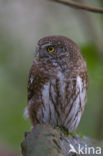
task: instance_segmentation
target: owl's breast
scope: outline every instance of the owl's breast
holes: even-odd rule
[[[61,123],[62,113],[62,109],[65,102],[65,86],[66,88],[65,78],[64,74],[60,71],[58,71],[55,79],[55,77],[50,78],[46,84],[45,83],[42,89],[41,87],[41,98],[42,103],[38,111],[37,115],[40,122],[46,123],[50,123],[55,126],[56,125],[60,125]],[[40,114],[43,114],[43,117],[40,116]]]
[[[39,122],[40,123],[49,123],[53,126],[62,126],[71,131],[72,130],[76,128],[80,120],[82,112],[83,111],[86,100],[86,83],[80,75],[73,76],[70,72],[66,73],[66,74],[60,70],[56,70],[56,68],[50,68],[49,70],[45,70],[42,66],[42,70],[34,68],[32,69],[35,69],[35,72],[32,71],[30,75],[28,93],[30,94],[28,98],[29,100],[29,113],[33,123]]]
[[[79,123],[86,101],[86,81],[82,79],[79,75],[76,77],[72,77],[66,76],[60,71],[58,71],[57,74],[57,78],[55,79],[50,79],[44,86],[41,92],[42,92],[42,104],[43,104],[40,108],[38,113],[38,117],[42,123],[50,123],[55,126],[59,126],[64,127],[70,131],[76,128]],[[43,118],[39,118],[41,113],[43,113]]]

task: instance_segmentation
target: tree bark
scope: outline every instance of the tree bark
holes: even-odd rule
[[[78,135],[65,134],[59,129],[54,129],[49,125],[40,125],[38,124],[33,128],[31,132],[28,133],[21,145],[22,151],[22,155],[25,156],[79,156],[83,155],[90,156],[95,156],[100,155],[102,156],[103,152],[102,146],[103,148],[103,143],[96,141],[87,137],[81,137]],[[94,149],[94,154],[92,150],[90,152],[92,153],[88,154],[88,151],[90,147],[93,147]],[[97,147],[100,147],[101,151],[102,152],[98,154],[95,152],[100,152],[98,151],[97,151]],[[79,145],[82,150],[80,154],[79,151]],[[70,152],[71,149],[75,151],[76,152]]]

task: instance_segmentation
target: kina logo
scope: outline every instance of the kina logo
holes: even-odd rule
[[[101,155],[102,153],[102,148],[98,146],[99,147],[90,146],[89,148],[86,144],[83,146],[82,147],[79,143],[76,149],[71,143],[69,146],[70,148],[69,153],[73,153],[87,155],[94,155],[92,154],[97,155]]]

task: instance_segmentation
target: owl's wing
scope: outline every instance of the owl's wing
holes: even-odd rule
[[[35,65],[33,64],[29,72],[28,84],[27,89],[27,94],[28,104],[25,108],[24,113],[24,117],[29,118],[30,117],[30,113],[28,108],[30,107],[28,107],[31,102],[33,98],[34,93],[35,91],[33,87],[35,82],[34,83],[35,77],[37,74],[37,69]]]
[[[32,122],[33,125],[37,123],[37,118],[36,114],[37,110],[40,106],[41,102],[41,95],[40,91],[43,86],[44,82],[42,78],[44,78],[42,71],[39,70],[41,69],[40,66],[38,64],[34,63],[31,68],[29,73],[28,86],[28,104],[25,110],[24,115],[25,116],[30,118]]]
[[[43,94],[45,97],[45,85],[49,82],[50,76],[48,72],[44,69],[44,67],[42,68],[43,65],[42,64],[38,64],[34,63],[31,68],[29,73],[28,88],[28,104],[25,110],[24,116],[25,114],[25,116],[30,118],[34,126],[34,124],[38,121],[37,117],[36,113],[37,115],[37,111],[43,102],[42,97],[43,99]],[[44,89],[44,93],[43,91]],[[47,93],[47,90],[46,91]]]
[[[28,83],[28,89],[27,87],[28,91],[28,101],[33,97],[34,93],[34,81],[37,74],[37,70],[35,66],[33,64],[31,68],[32,69],[30,69]]]

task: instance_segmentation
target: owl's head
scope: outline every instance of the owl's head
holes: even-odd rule
[[[43,61],[48,60],[53,61],[53,62],[65,60],[65,59],[69,61],[69,62],[74,60],[75,61],[76,61],[82,57],[80,51],[80,50],[77,45],[77,44],[73,42],[73,41],[66,37],[62,36],[48,36],[46,37],[45,37],[39,40],[37,45],[36,54],[35,52],[35,57],[37,57],[37,60],[40,61],[45,60]]]

